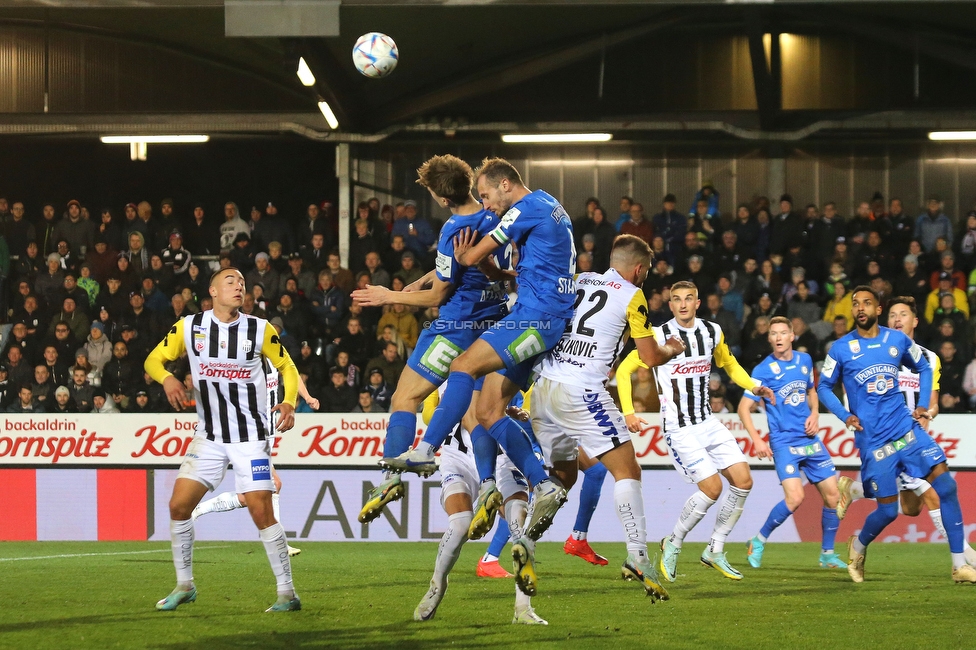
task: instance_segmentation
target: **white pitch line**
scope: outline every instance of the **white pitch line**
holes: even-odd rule
[[[21,561],[69,558],[85,557],[104,556],[113,556],[147,554],[164,552],[169,553],[172,549],[156,549],[152,550],[121,552],[90,553],[68,554],[41,556],[34,556],[10,558],[0,558],[0,562]],[[229,544],[219,546],[208,546],[198,547],[193,550],[202,550],[211,549],[228,548]]]

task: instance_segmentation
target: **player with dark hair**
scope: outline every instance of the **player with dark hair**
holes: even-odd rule
[[[928,414],[933,378],[932,369],[920,348],[903,332],[879,326],[878,322],[882,309],[878,294],[868,286],[858,286],[851,294],[856,328],[833,345],[824,362],[818,393],[822,402],[855,433],[855,443],[862,461],[861,474],[866,497],[877,499],[877,509],[867,517],[859,534],[850,537],[848,570],[854,582],[863,582],[867,547],[898,515],[898,477],[901,472],[926,479],[939,496],[942,516],[947,533],[952,559],[952,577],[955,582],[976,583],[976,570],[966,563],[964,552],[965,539],[956,483],[948,471],[945,454],[918,422]],[[897,388],[898,376],[902,365],[919,374],[919,397],[914,411],[909,410]],[[851,409],[847,409],[832,391],[838,379],[843,382]]]

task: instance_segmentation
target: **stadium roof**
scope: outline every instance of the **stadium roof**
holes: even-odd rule
[[[285,0],[272,3],[244,0],[174,0],[21,0],[0,10],[0,133],[185,132],[292,132],[322,140],[373,141],[381,139],[482,138],[508,131],[611,131],[620,139],[740,138],[757,140],[921,138],[928,130],[974,128],[976,118],[976,5],[969,3],[909,2],[727,3],[492,1]],[[370,80],[356,73],[349,54],[356,37],[373,30],[395,37],[402,59],[389,78]],[[302,86],[295,73],[299,56],[305,57],[317,79],[313,89]],[[339,131],[331,131],[316,107],[318,99],[327,99],[339,118]],[[281,35],[259,37],[226,36],[263,30]],[[268,6],[283,20],[268,20]]]

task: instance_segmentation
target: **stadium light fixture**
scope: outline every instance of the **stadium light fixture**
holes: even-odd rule
[[[298,65],[297,74],[302,84],[307,87],[315,86],[314,85],[316,81],[315,77],[304,58],[300,57]]]
[[[501,136],[502,141],[506,143],[523,144],[541,143],[546,144],[585,143],[606,142],[613,138],[612,134],[608,133],[580,133],[576,134],[564,133],[550,133],[548,134],[506,134]]]
[[[935,131],[928,134],[929,139],[933,141],[971,141],[976,140],[976,131]]]
[[[100,136],[101,143],[112,144],[121,144],[144,143],[148,144],[167,143],[204,143],[209,141],[209,135],[136,135],[132,136]]]
[[[130,144],[130,160],[135,161],[145,161],[147,157],[147,144],[172,143],[176,144],[187,143],[204,143],[209,141],[209,135],[136,135],[132,136],[100,136],[101,142],[107,144]]]
[[[318,102],[318,106],[330,127],[332,130],[338,129],[339,123],[337,118],[329,104],[323,100]]]

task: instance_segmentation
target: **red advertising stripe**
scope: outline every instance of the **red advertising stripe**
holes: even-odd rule
[[[36,477],[34,469],[0,469],[0,494],[6,495],[0,514],[0,541],[33,541],[37,539],[36,486]]]
[[[147,540],[147,471],[142,469],[130,470],[107,469],[97,471],[98,527],[98,539],[102,541]]]

